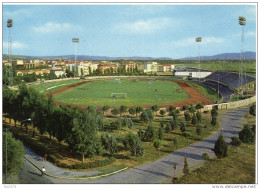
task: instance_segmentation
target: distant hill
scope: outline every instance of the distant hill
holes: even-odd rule
[[[222,59],[223,61],[223,59],[227,60],[228,59],[240,59],[240,53],[223,53],[221,54],[210,56],[201,56],[200,59],[203,60]],[[245,59],[256,59],[256,52],[247,51],[246,53],[245,51]],[[184,58],[181,59],[185,60],[196,60],[199,58],[197,57],[188,57]]]
[[[156,58],[152,57],[141,57],[137,56],[127,57],[118,57],[98,56],[78,55],[77,56],[77,60],[118,60],[122,59],[129,60],[173,60],[173,59],[166,57],[160,57]],[[34,59],[53,60],[74,60],[74,55],[51,56],[30,56],[16,55],[12,55],[12,59],[20,59],[28,61]],[[222,53],[224,54],[220,54],[211,56],[201,56],[200,59],[203,60],[222,59],[240,59],[240,53]],[[245,52],[245,58],[248,59],[256,59],[256,52],[247,51],[249,52]],[[197,60],[198,57],[185,57],[187,58],[182,58],[182,60]],[[5,54],[3,54],[3,60],[7,60],[8,56]]]
[[[99,56],[95,56],[81,55],[77,55],[77,60],[118,60],[122,59],[131,60],[172,60],[171,58],[165,57],[154,58],[152,57],[141,57],[137,56],[129,57],[117,57]],[[74,60],[75,56],[73,55],[52,56],[30,56],[16,55],[12,55],[12,59],[16,59],[29,60],[35,59],[50,60]],[[8,55],[4,54],[3,55],[3,60],[7,60],[8,59]]]

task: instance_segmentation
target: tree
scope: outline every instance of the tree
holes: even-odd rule
[[[198,103],[195,107],[197,110],[200,109],[204,108],[204,105],[202,103]]]
[[[202,131],[202,127],[200,123],[199,123],[196,129],[196,131],[197,135],[201,135]]]
[[[159,149],[162,145],[162,143],[160,139],[155,139],[153,143],[154,146],[158,151],[159,154]]]
[[[186,110],[184,114],[185,118],[185,121],[190,121],[191,119],[190,113],[187,111]]]
[[[148,123],[150,121],[149,116],[147,112],[148,111],[143,111],[141,114],[140,118],[142,118],[140,119],[146,123]]]
[[[193,114],[194,114],[196,110],[195,107],[191,104],[189,108],[189,112]]]
[[[122,116],[122,113],[126,113],[127,111],[127,106],[123,105],[121,105],[120,108],[120,116]]]
[[[115,108],[113,109],[112,109],[111,113],[116,116],[120,113],[120,110],[116,108]]]
[[[254,131],[253,133],[252,129],[248,128],[250,127],[246,125],[239,133],[239,138],[242,142],[247,144],[249,143],[253,143],[254,141],[255,136],[254,135]]]
[[[221,132],[216,142],[215,143],[214,148],[213,150],[215,154],[218,158],[222,158],[227,157],[228,145],[225,141],[224,137],[223,136],[222,132]]]
[[[112,157],[113,156],[115,156],[113,155],[117,152],[118,148],[118,144],[116,138],[112,135],[111,135],[108,141],[108,149]]]
[[[184,161],[184,166],[183,171],[184,175],[188,175],[189,173],[189,167],[187,159],[187,157],[185,154]]]
[[[184,122],[182,121],[180,125],[180,129],[183,134],[186,130],[186,126]]]
[[[172,112],[176,110],[176,107],[174,106],[170,106],[169,109],[170,112]]]
[[[159,112],[161,116],[164,116],[166,113],[167,112],[163,109],[162,108]]]
[[[251,106],[250,107],[249,113],[254,116],[256,116],[256,105],[254,104]]]
[[[134,156],[139,157],[137,156],[142,156],[144,152],[144,148],[142,147],[142,143],[140,138],[137,136],[135,136],[133,141],[131,145],[131,155]]]
[[[163,128],[164,128],[164,125],[162,120],[160,123],[160,127]]]
[[[134,108],[129,108],[128,112],[129,110],[129,114],[133,115],[136,114],[136,109]]]
[[[156,138],[157,134],[155,129],[152,124],[149,124],[146,130],[144,136],[145,134],[145,141],[152,141]]]
[[[110,106],[106,105],[104,106],[103,107],[103,117],[105,113],[105,112],[109,110],[110,108]]]
[[[159,111],[159,109],[158,105],[153,105],[151,108],[154,113],[157,113],[155,112]]]
[[[8,177],[13,174],[18,174],[18,173],[22,167],[24,162],[23,156],[25,155],[25,152],[23,144],[19,140],[15,140],[12,136],[12,133],[8,132],[3,132],[3,146],[2,144],[3,150],[3,156],[2,172],[5,177]],[[7,173],[6,170],[6,164],[7,166]],[[7,155],[7,160],[6,158]]]
[[[159,127],[158,130],[158,139],[163,140],[164,138],[164,132],[162,127]]]
[[[193,126],[196,126],[198,123],[197,116],[194,114],[192,117],[192,121],[191,122]]]
[[[201,123],[202,117],[201,113],[198,111],[196,113],[196,117],[198,121],[198,123]]]
[[[184,111],[189,109],[189,105],[185,105],[182,107],[182,111],[183,109]]]
[[[136,117],[138,113],[140,114],[143,110],[143,108],[144,107],[138,106],[136,108]]]
[[[168,121],[165,128],[165,132],[168,133],[172,131],[171,123],[169,122]]]
[[[108,150],[109,142],[109,140],[110,136],[108,132],[104,133],[102,133],[101,138],[101,144],[103,145],[106,150]]]

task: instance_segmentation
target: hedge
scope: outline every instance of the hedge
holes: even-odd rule
[[[114,163],[116,159],[113,157],[103,160],[98,160],[94,162],[83,163],[79,163],[71,165],[67,165],[63,163],[58,163],[58,166],[65,168],[72,169],[86,169],[100,167],[108,165]]]

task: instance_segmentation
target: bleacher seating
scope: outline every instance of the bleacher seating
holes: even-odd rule
[[[234,94],[234,91],[230,89],[226,86],[221,84],[218,85],[218,83],[211,81],[203,81],[199,82],[197,81],[193,81],[193,82],[208,86],[209,87],[213,89],[217,92],[219,89],[219,93],[223,100],[225,101],[229,101],[232,94]]]
[[[211,81],[215,82],[219,83],[218,82],[229,87],[229,88],[233,90],[234,89],[245,84],[250,82],[256,80],[256,78],[252,76],[244,75],[241,78],[243,79],[239,80],[239,74],[230,72],[218,71],[217,71],[206,77],[205,78],[206,81]]]

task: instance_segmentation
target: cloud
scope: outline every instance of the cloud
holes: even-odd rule
[[[33,30],[36,32],[47,34],[47,33],[60,32],[67,31],[73,28],[71,24],[65,23],[58,23],[52,22],[48,22],[44,24],[44,25],[36,27],[33,27]]]
[[[125,33],[134,34],[142,34],[153,33],[164,29],[172,25],[172,20],[169,18],[156,18],[154,19],[142,20],[138,20],[134,22],[126,23],[120,23],[116,25],[113,26],[113,30]]]
[[[13,44],[12,45],[11,48],[14,49],[22,49],[27,48],[29,47],[25,44],[21,42],[15,41],[11,43]],[[3,42],[3,47],[4,49],[8,49],[8,42]]]
[[[221,44],[225,42],[225,39],[223,38],[213,37],[209,36],[211,37],[202,37],[202,43],[207,45],[214,44]],[[183,47],[188,46],[195,45],[195,38],[197,37],[191,38],[191,37],[189,38],[178,40],[174,42],[173,43],[174,46]]]
[[[20,18],[18,17],[23,16],[24,18],[24,16],[28,17],[32,15],[33,13],[33,9],[31,8],[26,8],[18,9],[14,11],[4,10],[5,8],[4,6],[3,11],[3,16],[8,17],[15,18],[13,17]]]

